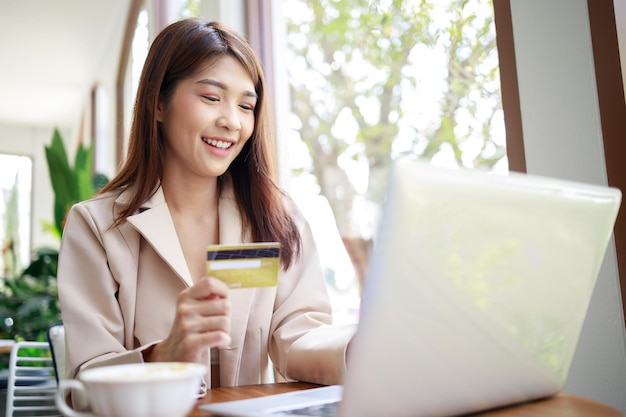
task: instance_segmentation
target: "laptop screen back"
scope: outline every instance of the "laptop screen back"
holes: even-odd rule
[[[384,415],[447,415],[475,411],[552,395],[561,390],[568,371],[595,283],[612,231],[622,195],[617,189],[520,174],[504,176],[475,171],[441,169],[423,163],[400,161],[394,165],[390,176],[387,198],[363,294],[359,329],[349,356],[341,415],[379,416]],[[375,393],[375,401],[366,401],[368,393]]]

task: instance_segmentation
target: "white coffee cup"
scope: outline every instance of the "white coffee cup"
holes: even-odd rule
[[[199,396],[203,376],[207,370],[206,366],[195,363],[171,362],[154,362],[117,365],[89,369],[81,372],[78,379],[59,380],[59,388],[56,395],[56,404],[60,411],[68,417],[185,417],[193,408]],[[64,398],[72,388],[88,399],[91,412],[79,412],[70,407]]]

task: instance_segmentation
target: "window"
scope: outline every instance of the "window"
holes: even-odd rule
[[[31,212],[32,161],[29,157],[16,155],[0,154],[1,179],[0,186],[0,216],[3,220],[0,226],[0,236],[2,243],[2,255],[0,262],[3,277],[17,277],[30,261]]]
[[[337,295],[337,308],[346,312],[354,308],[354,293],[364,278],[370,244],[375,237],[377,220],[384,195],[387,170],[394,159],[401,157],[426,159],[437,165],[460,166],[499,171],[508,170],[492,1],[468,0],[355,0],[338,2],[327,0],[284,0],[282,11],[286,33],[279,48],[284,48],[289,88],[290,114],[277,117],[290,125],[281,141],[287,147],[291,173],[290,191],[303,207],[312,207],[311,202],[329,207],[335,219],[339,235],[348,250],[356,275],[356,286],[327,258],[329,284]],[[317,208],[314,213],[328,213]]]

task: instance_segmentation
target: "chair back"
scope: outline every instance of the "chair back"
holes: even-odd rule
[[[57,384],[49,344],[45,342],[32,342],[26,341],[17,343],[13,346],[10,356],[6,406],[6,417],[62,417],[55,404],[55,397],[57,389]]]
[[[65,379],[67,377],[66,362],[66,351],[65,332],[63,323],[59,322],[49,327],[47,331],[47,337],[50,347],[51,354],[57,382],[61,379]]]

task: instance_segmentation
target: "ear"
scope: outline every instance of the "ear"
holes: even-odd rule
[[[165,105],[163,102],[163,100],[159,99],[156,109],[156,118],[158,122],[163,122],[163,121],[165,114]]]

